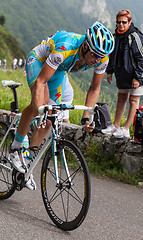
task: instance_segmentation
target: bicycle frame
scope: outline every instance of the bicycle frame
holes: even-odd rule
[[[60,133],[58,127],[59,123],[58,116],[57,112],[52,115],[54,117],[54,121],[50,130],[49,130],[47,135],[42,142],[38,148],[36,152],[30,161],[29,164],[28,172],[25,175],[25,180],[29,180],[28,179],[30,175],[33,171],[40,159],[51,143],[52,145],[53,158],[54,164],[55,178],[57,182],[57,187],[60,181],[59,180],[58,169],[56,151],[57,153],[57,140],[60,139]],[[43,120],[45,115],[47,116],[45,117],[51,117],[51,115],[48,115],[45,113],[49,111],[47,110],[67,110],[65,109],[71,110],[75,109],[76,110],[85,110],[89,111],[90,115],[93,119],[93,115],[95,107],[88,107],[80,105],[67,105],[63,104],[65,105],[46,105],[42,106],[39,108],[39,112],[41,117],[41,124]],[[63,167],[64,166],[67,176],[68,181],[71,183],[71,180],[64,152],[62,154]]]
[[[1,148],[8,134],[11,130],[16,130],[16,122],[20,119],[21,115],[21,113],[15,113],[11,112],[10,115],[10,121],[9,119],[10,125],[2,141],[0,145],[0,149]]]

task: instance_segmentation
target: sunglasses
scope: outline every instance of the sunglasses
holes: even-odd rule
[[[91,56],[94,57],[94,58],[99,60],[100,59],[105,58],[100,56],[99,55],[92,51],[90,51]]]
[[[120,23],[126,24],[129,22],[127,21],[116,21],[117,24],[122,24]]]

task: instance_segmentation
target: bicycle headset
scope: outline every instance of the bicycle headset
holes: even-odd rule
[[[97,21],[91,26],[91,27],[86,30],[85,34],[88,46],[89,46],[90,50],[94,52],[100,56],[103,57],[108,56],[106,55],[111,54],[114,49],[114,47],[115,43],[114,38],[112,34],[104,25]]]

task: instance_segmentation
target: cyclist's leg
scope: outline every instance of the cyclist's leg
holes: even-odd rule
[[[59,104],[61,103],[61,99],[63,95],[63,90],[65,86],[65,81],[62,80],[64,80],[65,72],[57,71],[51,78],[49,81],[50,81],[50,83],[48,82],[46,86],[45,84],[45,98],[46,100],[47,91],[49,88],[50,99],[49,103],[48,101],[42,104],[47,104],[52,105]],[[49,130],[51,126],[51,122],[49,121],[48,120],[45,128],[40,128],[36,131],[33,134],[32,139],[31,137],[31,142],[30,146],[39,146]],[[61,81],[63,83],[59,86],[58,85]],[[57,88],[54,87],[58,86]],[[31,88],[32,90],[32,85]],[[59,80],[60,78],[60,82]]]
[[[18,171],[24,172],[26,171],[21,168],[24,168],[23,164],[20,160],[25,163],[22,151],[23,140],[25,136],[29,130],[29,125],[33,119],[34,115],[33,116],[32,100],[31,103],[28,107],[26,107],[22,114],[19,125],[17,130],[15,139],[11,147],[11,157],[15,167]],[[34,58],[35,56],[31,54],[30,54],[27,60],[26,70],[27,72],[27,80],[31,91],[31,95],[33,94],[34,84],[35,81],[43,65],[37,58]],[[32,176],[30,176],[30,178],[26,185],[29,189],[37,189],[36,188],[35,182],[34,184],[32,184],[34,181]],[[35,134],[34,132],[32,139],[38,139],[38,142],[34,143],[32,141],[32,144],[39,146],[39,145],[42,140],[42,135],[40,132],[41,139],[40,141],[40,137],[34,137],[34,135],[38,135],[38,130]],[[45,95],[47,90],[47,85],[45,88]],[[32,187],[33,188],[31,188],[30,184],[31,182]],[[44,129],[45,131],[48,129]],[[46,104],[46,101],[45,103],[42,104]],[[21,150],[19,149],[20,147],[21,149]],[[34,188],[33,185],[34,185],[35,185]]]
[[[22,144],[25,136],[29,130],[29,125],[33,118],[34,117],[32,107],[32,103],[27,107],[26,107],[22,114],[18,128],[16,134],[15,138],[11,146],[10,153],[11,151],[11,159],[13,162],[15,168],[19,171],[23,173],[26,171],[24,159],[22,152]],[[27,75],[27,80],[32,92],[33,87],[32,86],[41,69],[43,65],[36,57],[31,54],[29,54],[27,61],[26,67]]]

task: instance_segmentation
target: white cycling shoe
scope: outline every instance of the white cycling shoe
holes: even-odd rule
[[[28,180],[25,184],[25,187],[29,189],[30,190],[36,190],[37,188],[36,184],[33,178],[33,174],[31,174]]]
[[[27,168],[26,165],[22,151],[22,149],[16,149],[18,148],[12,149],[10,147],[10,158],[13,163],[14,168],[17,170],[22,173],[26,173],[27,172]]]

